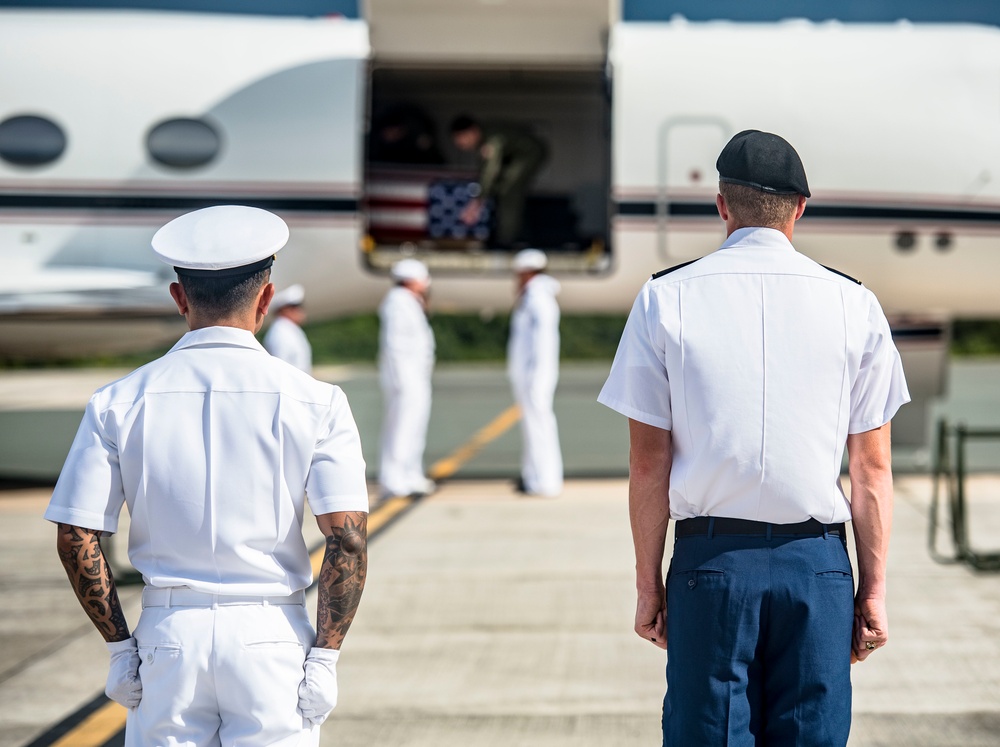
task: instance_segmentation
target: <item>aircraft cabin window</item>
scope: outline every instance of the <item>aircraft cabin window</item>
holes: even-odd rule
[[[53,162],[61,156],[67,146],[67,139],[61,127],[49,119],[34,115],[21,115],[8,118],[0,123],[0,158],[12,164],[20,166],[40,166]]]
[[[152,128],[147,135],[146,143],[149,154],[157,163],[174,168],[183,169],[203,166],[215,159],[221,148],[221,137],[213,126],[202,120],[187,118],[175,118],[163,121]]]

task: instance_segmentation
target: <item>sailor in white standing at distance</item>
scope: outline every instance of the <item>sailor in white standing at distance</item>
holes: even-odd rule
[[[191,330],[165,355],[97,391],[90,400],[44,517],[58,524],[58,553],[84,610],[107,643],[111,659],[105,693],[128,709],[125,746],[183,745],[316,747],[320,725],[338,702],[336,667],[341,645],[355,615],[366,577],[367,490],[360,438],[346,397],[339,388],[316,380],[266,352],[256,339],[274,293],[269,268],[290,234],[283,220],[267,211],[243,206],[215,206],[183,215],[163,226],[153,238],[153,251],[178,274],[169,292]],[[125,618],[100,537],[116,532],[123,504],[130,513],[129,560],[143,576],[142,613],[133,631]],[[316,631],[309,622],[304,596],[314,577],[302,532],[306,499],[327,542],[319,575]]]
[[[379,478],[381,496],[428,495],[436,489],[435,483],[424,474],[423,461],[431,404],[431,381],[435,360],[435,339],[427,317],[428,297],[431,280],[427,267],[417,259],[404,259],[393,265],[390,274],[394,284],[379,307],[380,330],[379,345],[379,373],[384,402]]]
[[[306,373],[312,374],[312,348],[302,327],[306,319],[306,312],[304,308],[305,294],[303,285],[295,284],[275,293],[271,306],[271,312],[274,318],[263,340],[264,347],[270,354],[287,362]]]
[[[545,253],[537,249],[525,249],[513,256],[512,268],[517,278],[517,298],[511,317],[507,356],[507,369],[515,400],[521,409],[522,443],[521,476],[517,489],[527,495],[556,496],[563,491],[563,467],[557,423],[553,408],[553,402],[559,374],[560,336],[559,330],[560,312],[556,297],[560,289],[559,282],[544,272],[548,263]]]

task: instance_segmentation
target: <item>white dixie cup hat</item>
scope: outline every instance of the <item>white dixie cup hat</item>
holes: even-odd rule
[[[424,263],[416,259],[408,258],[399,261],[392,266],[390,273],[390,277],[396,282],[409,281],[427,281],[430,277],[428,269]]]
[[[539,249],[528,248],[522,250],[515,254],[512,260],[512,268],[514,272],[521,272],[540,271],[545,269],[547,265],[547,255]]]
[[[294,284],[280,291],[275,294],[271,303],[271,308],[277,310],[287,306],[298,306],[303,304],[305,299],[305,294],[304,287],[300,284]]]

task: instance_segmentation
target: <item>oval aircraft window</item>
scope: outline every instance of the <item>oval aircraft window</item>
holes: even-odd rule
[[[221,147],[221,139],[216,129],[202,120],[185,118],[176,118],[163,121],[152,128],[148,133],[146,142],[149,153],[156,162],[174,168],[191,168],[205,165],[216,157]]]
[[[20,166],[38,166],[50,163],[60,157],[66,148],[67,139],[61,127],[49,119],[33,115],[22,115],[9,118],[0,123],[0,158],[12,164]]]

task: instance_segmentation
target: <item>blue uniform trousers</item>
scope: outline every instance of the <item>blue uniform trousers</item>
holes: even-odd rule
[[[771,537],[709,534],[676,538],[667,583],[667,687],[663,711],[663,745],[672,747],[765,745],[775,746],[842,747],[847,743],[851,716],[850,663],[854,586],[845,537],[830,534],[817,536],[780,536],[777,524]]]

